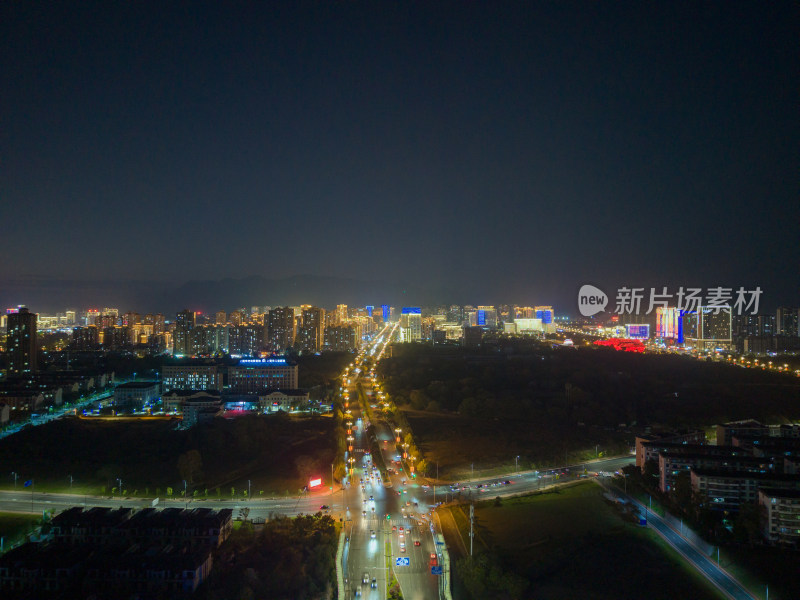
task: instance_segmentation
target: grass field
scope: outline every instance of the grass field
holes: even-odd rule
[[[473,462],[475,476],[492,476],[515,468],[515,456],[520,455],[519,468],[524,469],[546,467],[595,459],[596,445],[607,454],[627,452],[628,446],[618,432],[595,428],[558,428],[547,422],[500,419],[490,420],[463,417],[453,413],[436,413],[403,409],[417,444],[429,464],[439,463],[440,477],[462,480],[470,476]]]
[[[39,523],[41,515],[37,515],[9,512],[0,512],[0,535],[3,539],[3,545],[4,549],[10,548],[12,544],[23,539],[25,535],[29,532]]]
[[[528,581],[525,597],[541,599],[582,598],[602,599],[633,598],[690,598],[698,600],[720,598],[720,594],[660,540],[655,533],[628,522],[602,496],[602,490],[590,481],[562,489],[557,493],[523,497],[505,500],[498,507],[491,501],[476,506],[476,550],[497,553],[504,567]],[[468,529],[467,510],[453,509],[457,525],[464,532]]]
[[[164,496],[170,486],[175,496],[182,494],[185,475],[179,465],[179,457],[193,450],[199,451],[201,463],[188,489],[191,495],[194,489],[202,496],[216,497],[218,486],[222,497],[231,497],[231,487],[240,498],[250,479],[253,497],[296,493],[311,475],[323,477],[328,482],[336,446],[334,420],[321,417],[297,418],[284,415],[262,416],[247,415],[231,419],[216,419],[187,430],[176,430],[172,422],[95,422],[68,418],[25,430],[0,441],[0,463],[19,475],[18,490],[26,480],[34,480],[33,489],[38,492],[70,492],[70,474],[73,478],[72,492],[78,494],[110,494],[120,477],[127,496]],[[14,479],[7,474],[0,476],[0,489],[13,489]]]

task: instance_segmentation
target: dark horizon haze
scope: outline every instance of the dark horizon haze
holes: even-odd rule
[[[627,286],[762,287],[762,307],[800,306],[800,206],[797,181],[800,131],[797,37],[800,9],[796,3],[435,3],[226,3],[222,5],[107,3],[70,4],[6,3],[0,9],[3,57],[0,103],[4,218],[0,222],[0,303],[27,303],[36,311],[117,301],[132,310],[180,310],[173,292],[189,282],[306,277],[379,283],[359,303],[427,303],[545,303],[574,314],[574,295],[582,283],[594,283],[609,292]]]

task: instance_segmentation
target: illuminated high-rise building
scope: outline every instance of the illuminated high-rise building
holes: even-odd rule
[[[776,314],[776,334],[784,336],[796,337],[800,336],[800,309],[796,308],[778,307]]]
[[[222,311],[217,311],[215,314],[215,323],[218,325],[225,325],[227,322],[227,314],[226,312],[221,310]]]
[[[302,315],[302,325],[300,337],[300,345],[302,350],[306,352],[316,352],[322,349],[324,342],[324,332],[325,310],[317,307],[308,306],[303,308]]]
[[[484,327],[497,328],[497,311],[494,306],[478,306],[476,313],[476,325]]]
[[[421,309],[418,307],[402,307],[401,312],[400,321],[399,321],[401,341],[406,342],[418,341],[422,339],[422,320]]]
[[[535,306],[535,318],[541,319],[543,325],[546,326],[550,324],[554,323],[554,312],[552,306]]]
[[[345,304],[340,304],[336,306],[334,324],[339,325],[347,322],[348,318],[348,306]]]
[[[177,313],[175,325],[173,354],[180,355],[192,355],[192,343],[191,330],[196,326],[196,315],[194,311],[184,310]]]
[[[8,374],[14,376],[20,376],[32,374],[37,371],[37,315],[24,307],[20,307],[18,312],[7,314],[7,340],[6,344],[8,360]]]
[[[267,331],[268,343],[270,350],[277,352],[282,352],[294,345],[295,327],[295,318],[294,308],[288,307],[277,307],[270,310],[267,317]]]
[[[684,344],[696,348],[705,348],[724,347],[730,344],[732,340],[732,314],[730,308],[708,307],[698,307],[697,311],[682,312]]]

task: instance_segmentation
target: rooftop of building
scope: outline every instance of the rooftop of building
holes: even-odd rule
[[[721,456],[710,452],[706,453],[699,452],[695,453],[669,452],[663,452],[658,454],[667,458],[673,458],[681,460],[706,459],[720,461],[728,460],[747,461],[755,463],[768,463],[771,459],[764,457],[755,457],[744,450],[738,448],[738,452],[731,452],[730,454]],[[735,450],[737,447],[730,447]]]
[[[201,397],[205,396],[208,397],[221,398],[221,392],[217,390],[171,390],[161,397],[170,396],[176,396],[184,398],[190,398],[196,396]]]
[[[147,389],[159,385],[159,382],[155,381],[140,381],[135,382],[130,382],[118,385],[115,389]]]
[[[755,420],[751,419],[745,419],[747,420],[734,421],[728,422],[718,426],[728,427],[751,428],[766,428],[767,426]]]
[[[691,472],[699,476],[720,478],[727,479],[747,479],[768,481],[797,482],[800,486],[800,474],[757,473],[742,471],[729,471],[717,469],[691,469]]]
[[[788,489],[770,488],[766,487],[761,489],[758,491],[768,497],[775,498],[786,498],[791,499],[800,498],[800,489]]]
[[[278,396],[282,395],[287,396],[303,396],[308,395],[308,391],[301,389],[282,388],[280,389],[267,389],[258,395],[263,396],[270,396],[274,395]]]

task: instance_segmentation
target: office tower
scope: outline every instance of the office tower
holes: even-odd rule
[[[730,345],[732,338],[732,319],[731,310],[727,308],[698,307],[697,311],[683,312],[683,330],[685,345],[696,348],[710,348]]]
[[[778,307],[776,317],[776,335],[791,336],[795,337],[800,336],[800,309],[796,308]]]
[[[243,394],[253,394],[272,389],[296,389],[298,385],[298,368],[296,364],[290,363],[284,358],[268,358],[264,359],[243,359],[235,366],[228,367],[228,383],[232,392]]]
[[[105,307],[107,308],[103,308],[102,313],[104,315],[112,316],[118,318],[119,316],[119,310],[116,308],[111,308]]]
[[[225,325],[227,322],[227,313],[224,311],[217,311],[215,314],[215,323],[218,325]]]
[[[485,326],[493,329],[497,327],[497,311],[494,306],[478,306],[477,313],[477,326]]]
[[[20,307],[18,312],[7,315],[7,353],[9,365],[8,371],[9,375],[26,375],[35,373],[37,369],[37,315],[24,307]]]
[[[390,317],[390,309],[389,305],[381,305],[383,322],[386,323],[389,321]]]
[[[66,321],[66,325],[69,326],[75,326],[77,322],[76,319],[76,311],[74,310],[67,310],[65,314]]]
[[[244,310],[236,310],[230,313],[229,319],[232,326],[237,326],[241,325],[244,321]]]
[[[535,306],[535,318],[541,319],[544,326],[554,323],[554,312],[552,306]]]
[[[324,332],[325,310],[317,307],[305,307],[302,313],[301,348],[306,352],[316,352],[322,349],[324,341]]]
[[[400,327],[401,341],[408,342],[421,340],[422,336],[422,324],[421,309],[418,307],[403,307],[401,311],[400,322]]]
[[[276,352],[282,352],[291,347],[294,343],[294,337],[295,333],[294,320],[295,315],[293,307],[275,307],[267,314],[267,334],[269,349]]]
[[[191,354],[191,349],[192,343],[191,332],[194,328],[196,324],[196,315],[194,311],[184,310],[177,313],[175,325],[173,354],[178,355],[186,355]]]
[[[368,317],[372,318],[373,317],[374,307],[375,309],[374,305],[367,305],[365,308]]]

